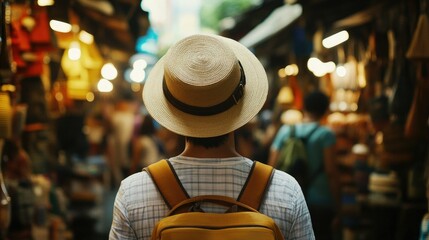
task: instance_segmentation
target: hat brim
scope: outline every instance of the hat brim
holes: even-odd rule
[[[266,73],[262,65],[256,57],[246,47],[235,41],[224,37],[213,35],[228,45],[235,54],[242,66],[246,77],[246,83],[242,99],[235,105],[226,111],[215,115],[207,116],[197,116],[183,112],[177,109],[168,102],[163,94],[162,86],[164,73],[164,64],[165,58],[163,57],[157,62],[151,71],[144,85],[143,97],[144,103],[148,111],[155,120],[160,124],[171,131],[183,136],[196,137],[210,137],[219,136],[234,131],[247,123],[260,111],[266,100],[268,92],[268,82]]]

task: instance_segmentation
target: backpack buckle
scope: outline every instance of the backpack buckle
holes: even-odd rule
[[[192,204],[188,210],[190,212],[204,212],[204,211],[201,207],[201,202],[194,202],[196,203]]]

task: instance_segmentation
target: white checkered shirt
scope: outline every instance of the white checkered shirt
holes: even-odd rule
[[[151,179],[146,172],[139,172],[123,180],[116,196],[113,212],[113,220],[110,232],[109,239],[133,239],[146,240],[150,238],[153,227],[169,210]],[[185,157],[176,157],[169,160],[172,164],[183,186],[191,197],[201,195],[222,195],[237,198],[247,178],[253,162],[249,159],[241,157],[217,159],[201,159]],[[311,224],[311,220],[303,194],[296,180],[289,175],[281,171],[275,171],[273,178],[265,199],[259,211],[273,218],[281,230],[285,238],[290,240],[301,239],[315,239]],[[213,206],[205,206],[204,210],[210,212],[218,212],[223,211],[222,207]]]

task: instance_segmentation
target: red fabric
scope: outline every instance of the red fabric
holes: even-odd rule
[[[31,62],[26,62],[28,63],[27,66],[23,72],[23,73],[25,77],[38,76],[42,75],[43,71],[43,67],[44,63],[43,62],[43,58],[45,53],[41,51],[33,53],[37,56],[35,61]]]
[[[36,23],[33,29],[29,32],[22,24],[22,20],[28,16],[24,14],[11,24],[12,50],[13,54],[13,58],[17,65],[18,74],[22,74],[24,77],[35,76],[40,76],[43,72],[43,59],[45,52],[53,50],[51,39],[48,14],[45,8],[33,8],[33,17]],[[36,59],[33,61],[25,61],[22,56],[25,53],[30,53],[36,55]]]
[[[19,50],[22,51],[28,51],[31,49],[30,40],[28,32],[23,29],[20,20],[19,21],[15,21],[11,23],[11,33],[12,45],[16,45]]]
[[[51,40],[51,39],[48,14],[47,13],[46,8],[37,8],[37,10],[33,17],[36,21],[36,25],[30,33],[30,39],[34,50],[37,51],[51,51],[53,48]]]
[[[291,87],[294,97],[293,108],[295,109],[302,110],[303,108],[303,95],[300,87],[297,81],[297,80],[296,76],[290,76],[289,79],[289,86]]]
[[[19,21],[15,21],[11,23],[11,32],[12,52],[12,56],[13,60],[16,64],[17,65],[18,71],[26,66],[26,62],[22,59],[21,54],[24,51],[29,51],[31,47],[30,44],[29,38],[27,33],[21,29],[21,25]]]

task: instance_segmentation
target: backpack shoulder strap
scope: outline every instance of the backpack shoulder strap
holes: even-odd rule
[[[154,182],[157,188],[161,194],[164,200],[170,209],[180,202],[189,198],[188,194],[182,185],[169,161],[164,159],[152,164],[142,170],[147,172]]]
[[[318,122],[315,127],[306,135],[305,139],[307,139],[308,140],[319,127],[319,126]]]
[[[143,169],[147,172],[154,182],[157,188],[160,192],[164,200],[170,209],[179,203],[189,198],[188,194],[180,182],[170,163],[167,160],[163,159]],[[255,161],[252,166],[251,170],[238,198],[238,201],[258,210],[265,196],[268,186],[271,181],[273,173],[273,169],[271,166]]]
[[[297,125],[294,124],[290,125],[290,138],[296,137],[296,126]]]
[[[272,179],[273,173],[273,167],[262,163],[257,161],[254,161],[248,177],[244,185],[238,198],[238,201],[247,205],[257,210],[259,210],[261,204],[264,199],[267,190],[270,183]]]

